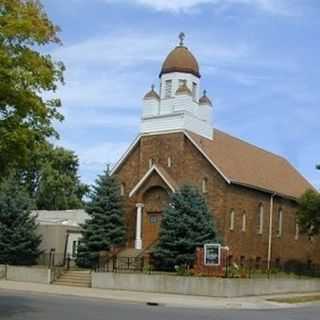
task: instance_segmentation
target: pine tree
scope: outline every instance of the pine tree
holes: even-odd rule
[[[124,244],[126,232],[125,226],[123,205],[120,192],[120,186],[116,177],[111,175],[109,169],[107,169],[104,174],[98,177],[90,195],[90,200],[87,206],[87,211],[90,217],[82,227],[82,239],[78,249],[77,262],[78,266],[92,267],[98,263],[99,252],[104,251],[109,251],[112,246],[120,246]]]
[[[153,252],[154,261],[156,266],[160,267],[167,270],[173,270],[175,266],[192,266],[195,260],[195,256],[196,248],[204,245],[205,243],[215,241],[217,237],[212,217],[207,205],[206,201],[196,187],[185,185],[177,192],[172,194],[170,203],[164,213],[160,229],[159,242]]]
[[[35,221],[36,217],[31,215],[32,201],[31,201],[27,191],[22,187],[15,175],[12,174],[0,184],[0,264],[21,265],[33,265],[40,254],[39,246],[41,242],[41,237],[36,233],[37,225]]]

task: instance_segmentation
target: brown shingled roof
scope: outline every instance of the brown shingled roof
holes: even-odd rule
[[[192,140],[207,156],[230,182],[233,183],[277,193],[286,196],[296,198],[300,196],[308,189],[315,189],[286,159],[238,139],[223,132],[215,129],[213,140],[209,140],[191,132],[188,133]]]

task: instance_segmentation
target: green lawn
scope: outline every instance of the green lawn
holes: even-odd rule
[[[267,301],[273,302],[284,303],[294,304],[303,303],[314,302],[319,301],[320,303],[320,295],[310,295],[306,296],[299,296],[283,298],[278,298],[268,299]]]

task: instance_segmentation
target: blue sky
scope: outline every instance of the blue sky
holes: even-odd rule
[[[316,186],[320,188],[320,172],[315,170],[315,164],[320,161],[320,92],[319,88],[320,66],[319,19],[320,1],[315,0],[71,0],[42,0],[50,18],[63,29],[60,34],[64,46],[47,49],[55,58],[66,63],[66,85],[57,92],[63,103],[63,110],[66,120],[57,126],[62,139],[57,143],[72,149],[79,155],[81,167],[81,178],[90,184],[103,169],[106,163],[114,163],[138,134],[143,95],[148,91],[152,83],[158,84],[158,76],[161,65],[167,54],[177,43],[177,34],[183,30],[187,35],[186,44],[197,58],[201,66],[202,84],[214,102],[213,126],[285,157]]]

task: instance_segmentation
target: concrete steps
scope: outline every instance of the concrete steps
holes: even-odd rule
[[[77,287],[91,287],[91,272],[89,271],[75,271],[69,270],[62,274],[54,283],[56,285],[70,286]]]

